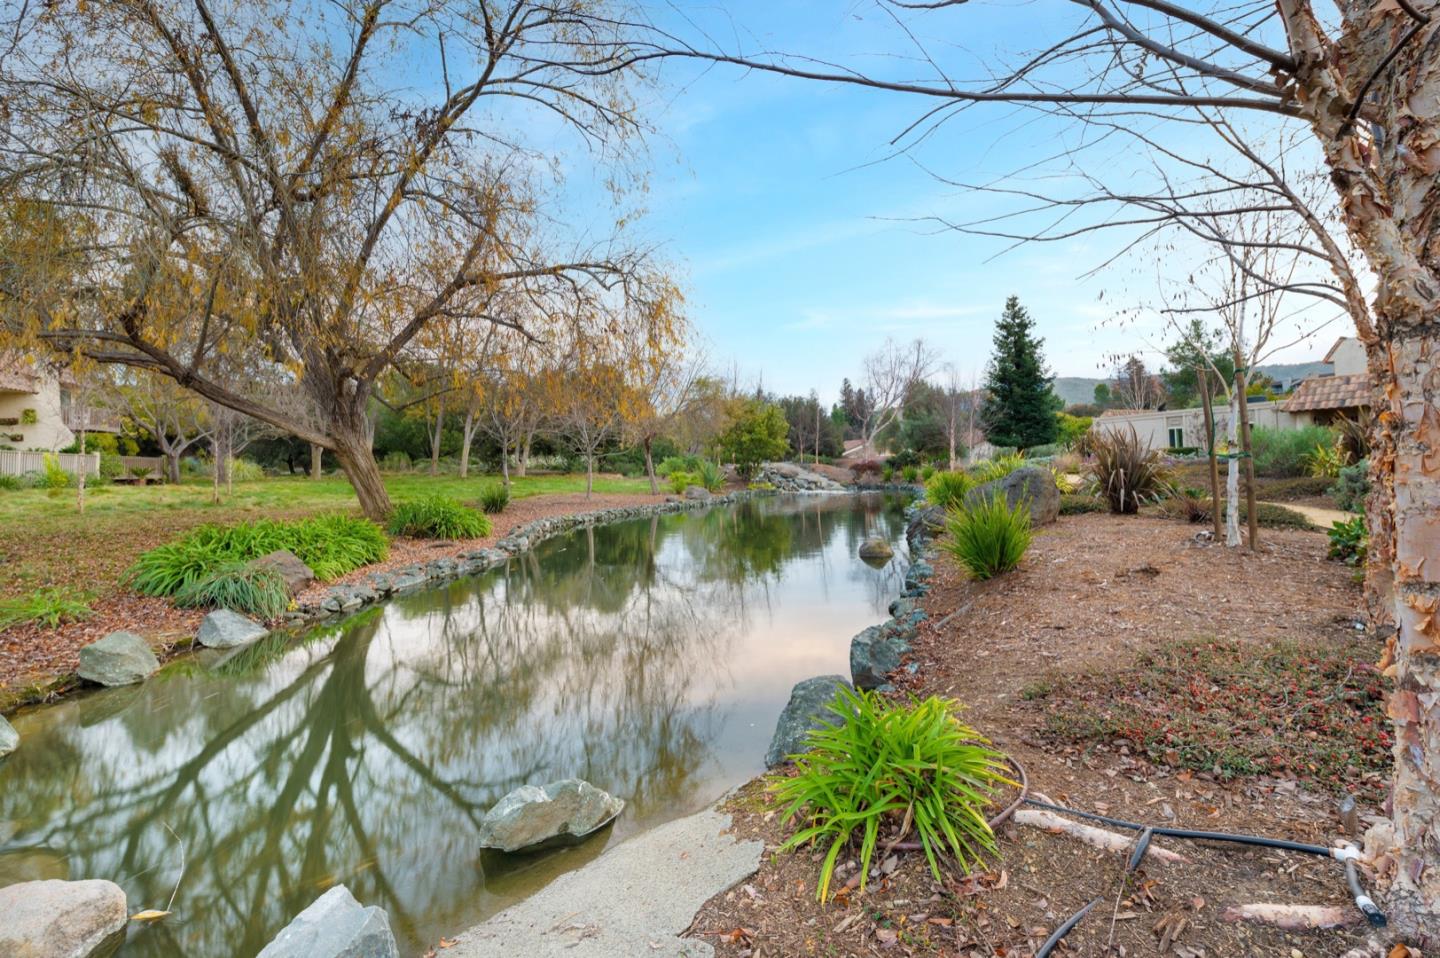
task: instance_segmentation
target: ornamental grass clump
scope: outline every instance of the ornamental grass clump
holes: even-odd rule
[[[55,628],[64,623],[79,621],[89,618],[92,614],[88,595],[66,587],[50,587],[37,590],[27,595],[0,600],[0,631],[19,625],[34,624],[47,628]]]
[[[943,545],[947,552],[967,569],[974,579],[986,580],[1014,569],[1023,557],[1032,540],[1030,513],[1027,502],[1020,501],[1011,509],[1003,493],[997,492],[994,496],[951,511],[947,524],[947,537]]]
[[[1090,465],[1091,478],[1097,494],[1106,500],[1113,514],[1136,514],[1143,503],[1159,501],[1170,488],[1161,453],[1142,441],[1131,426],[1125,430],[1102,430],[1093,441],[1093,460]]]
[[[926,497],[933,505],[947,510],[958,508],[962,505],[965,495],[974,484],[966,472],[936,472],[926,483]]]
[[[178,540],[144,552],[126,574],[127,585],[144,595],[177,596],[227,565],[247,562],[278,550],[288,550],[308,566],[321,581],[329,581],[362,566],[383,560],[388,554],[388,541],[383,530],[368,520],[337,514],[286,522],[265,519],[228,526],[204,525]]]
[[[209,608],[224,608],[269,621],[276,619],[289,607],[290,596],[283,576],[275,568],[251,566],[245,563],[228,563],[213,571],[178,592],[175,597],[175,605],[182,607]]]
[[[509,489],[503,483],[492,483],[482,488],[479,496],[479,500],[482,511],[488,514],[499,514],[508,506],[511,497]]]
[[[402,503],[395,510],[390,520],[389,531],[395,535],[434,539],[465,539],[480,538],[490,534],[492,525],[488,517],[479,511],[465,506],[453,498],[438,495]]]
[[[808,751],[794,757],[797,774],[772,786],[781,801],[788,803],[783,820],[800,819],[806,824],[781,846],[786,851],[806,844],[827,845],[818,887],[818,900],[826,901],[838,857],[858,839],[862,892],[883,829],[897,841],[916,833],[936,881],[941,880],[939,857],[949,853],[963,873],[997,849],[985,812],[997,786],[1008,784],[1004,756],[990,748],[987,739],[955,717],[956,703],[935,697],[900,706],[869,692],[840,688],[828,708],[839,721],[808,733]]]

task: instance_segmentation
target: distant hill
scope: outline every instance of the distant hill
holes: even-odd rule
[[[1094,387],[1105,380],[1098,378],[1076,377],[1056,377],[1053,384],[1053,390],[1067,406],[1075,404],[1090,403],[1094,401]]]
[[[1054,391],[1066,405],[1093,403],[1094,399],[1094,388],[1098,383],[1109,381],[1101,378],[1079,377],[1056,377],[1053,386]],[[1311,362],[1265,365],[1257,367],[1258,371],[1278,381],[1290,382],[1332,371],[1328,363],[1316,361]]]

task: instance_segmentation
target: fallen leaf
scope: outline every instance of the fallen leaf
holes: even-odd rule
[[[162,910],[146,909],[129,916],[131,921],[152,922],[164,918],[172,913],[167,910]]]

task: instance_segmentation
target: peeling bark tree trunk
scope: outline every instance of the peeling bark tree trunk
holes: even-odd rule
[[[658,495],[659,487],[654,465],[652,451],[653,436],[646,436],[643,441],[645,468],[652,495]]]
[[[1255,476],[1247,398],[1248,376],[1239,369],[1243,360],[1237,349],[1235,356],[1237,369],[1235,375],[1239,432],[1241,441],[1241,454],[1245,460],[1246,483],[1246,507],[1249,545],[1251,552],[1258,551],[1258,525],[1255,498]]]
[[[316,443],[310,443],[310,465],[309,474],[311,479],[319,480],[322,476],[323,466],[323,456],[324,448],[320,445]]]
[[[1225,541],[1228,547],[1238,547],[1242,542],[1239,530],[1239,462],[1236,456],[1239,445],[1239,429],[1238,400],[1232,393],[1229,404],[1229,413],[1227,425],[1227,442],[1228,450],[1226,484],[1226,513],[1225,517],[1226,533]]]
[[[1207,448],[1208,469],[1212,506],[1213,535],[1216,542],[1220,541],[1222,534],[1218,469],[1215,447],[1215,427],[1210,386],[1209,371],[1202,366],[1196,366],[1196,372],[1202,391],[1204,424]]]

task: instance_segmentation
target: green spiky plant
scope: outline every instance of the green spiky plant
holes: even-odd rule
[[[781,846],[784,851],[808,844],[827,845],[816,896],[826,901],[839,855],[858,838],[862,892],[884,825],[894,826],[906,837],[912,827],[918,837],[933,876],[940,881],[940,857],[948,854],[964,872],[997,849],[985,813],[997,787],[1008,783],[1004,756],[990,748],[987,739],[957,719],[955,702],[934,697],[896,705],[873,693],[841,687],[828,707],[837,722],[808,733],[807,752],[794,756],[798,773],[771,786],[786,807],[784,821],[800,818],[805,824]]]
[[[50,587],[40,589],[27,595],[0,600],[0,632],[17,625],[37,624],[47,628],[55,628],[64,623],[84,620],[92,614],[88,595],[67,587]]]
[[[944,509],[960,508],[965,496],[974,483],[965,472],[935,472],[926,483],[926,497],[930,503]]]
[[[175,604],[181,607],[212,608],[224,608],[250,615],[266,621],[277,619],[290,605],[290,596],[283,576],[274,568],[249,566],[244,563],[229,563],[212,571],[183,589],[175,597]]]
[[[952,511],[947,522],[947,535],[942,547],[969,571],[976,580],[986,580],[1009,571],[1021,561],[1032,540],[1032,534],[1029,507],[1023,500],[1010,508],[1002,492],[973,503],[964,508]]]
[[[399,504],[392,514],[389,524],[391,534],[434,539],[465,539],[480,538],[490,534],[492,525],[488,517],[479,511],[465,506],[453,498],[436,495]]]
[[[488,514],[500,514],[508,505],[511,499],[509,490],[503,483],[492,483],[482,488],[479,498],[482,511]]]

